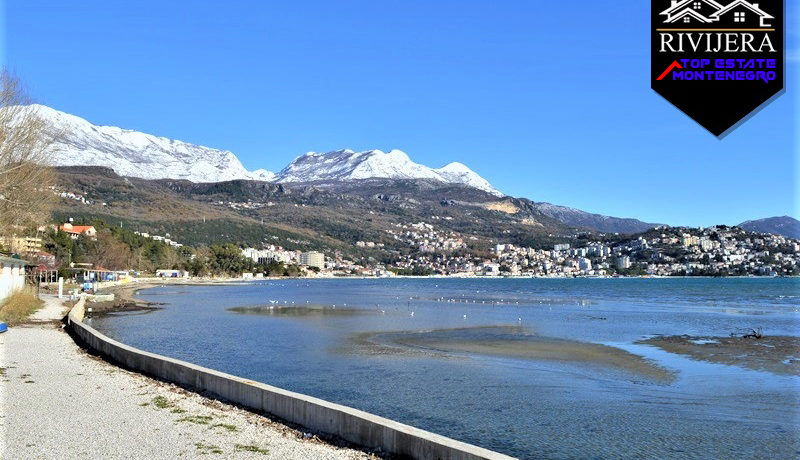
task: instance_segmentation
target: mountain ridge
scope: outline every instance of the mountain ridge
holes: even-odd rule
[[[746,230],[779,235],[795,239],[800,239],[800,221],[790,216],[776,216],[759,219],[749,220],[741,223],[737,226]]]
[[[334,189],[350,189],[368,183],[386,185],[386,181],[417,181],[424,189],[433,190],[450,185],[464,186],[488,194],[495,200],[506,196],[463,163],[453,162],[439,168],[432,168],[412,161],[406,153],[399,150],[367,150],[359,152],[345,149],[321,153],[312,152],[299,156],[276,174],[263,169],[248,171],[231,151],[215,149],[115,127],[95,125],[81,118],[41,105],[31,105],[59,136],[50,153],[54,166],[93,166],[110,167],[119,175],[151,180],[167,179],[186,180],[197,183],[209,183],[236,180],[252,180],[273,183],[292,183],[313,185]],[[658,225],[635,220],[600,215],[566,207],[521,198],[511,207],[550,218],[571,227],[614,233],[635,233]],[[425,185],[418,181],[431,183]]]
[[[275,175],[267,170],[248,171],[232,152],[198,145],[112,126],[95,125],[82,118],[38,104],[28,106],[45,124],[46,128],[54,137],[54,143],[46,150],[52,166],[79,166],[84,165],[109,166],[120,175],[148,179],[193,179],[200,182],[211,182],[238,179],[263,180],[271,179]]]
[[[217,182],[241,179],[271,182],[310,182],[319,180],[342,181],[371,178],[408,179],[431,179],[446,183],[459,183],[478,188],[498,196],[503,196],[488,181],[461,163],[454,162],[437,169],[413,162],[405,152],[394,150],[385,153],[376,149],[357,152],[346,149],[322,153],[310,152],[296,158],[278,174],[264,169],[247,171],[233,152],[198,145],[113,126],[96,125],[80,117],[38,104],[31,104],[28,108],[44,121],[49,131],[54,134],[55,141],[47,151],[53,166],[109,166],[120,175],[148,179],[183,179],[195,182]]]
[[[440,168],[434,169],[412,161],[405,152],[395,149],[385,152],[375,149],[358,152],[348,149],[343,149],[324,153],[310,152],[296,158],[276,175],[275,182],[296,183],[348,181],[366,179],[429,179],[445,183],[462,184],[485,191],[497,196],[503,196],[503,193],[494,188],[490,183],[462,163],[452,162]]]

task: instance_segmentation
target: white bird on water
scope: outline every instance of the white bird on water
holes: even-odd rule
[[[467,315],[465,313],[463,316],[463,319],[467,319]]]

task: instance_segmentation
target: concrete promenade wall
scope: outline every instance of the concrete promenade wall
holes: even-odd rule
[[[125,367],[148,375],[200,391],[256,411],[267,413],[311,430],[337,436],[352,443],[372,449],[380,448],[386,453],[420,459],[464,460],[481,459],[507,459],[511,457],[419,429],[348,407],[213,370],[182,361],[139,350],[109,338],[83,322],[85,303],[83,297],[68,314],[68,323],[72,331],[92,349]]]

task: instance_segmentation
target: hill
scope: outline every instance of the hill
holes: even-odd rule
[[[800,239],[800,221],[790,216],[779,216],[747,221],[737,225],[744,229],[755,232],[776,234],[795,239]]]

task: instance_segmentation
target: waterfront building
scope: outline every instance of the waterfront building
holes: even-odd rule
[[[299,259],[300,264],[312,267],[316,267],[320,269],[324,269],[324,254],[316,251],[310,251],[301,253]]]

